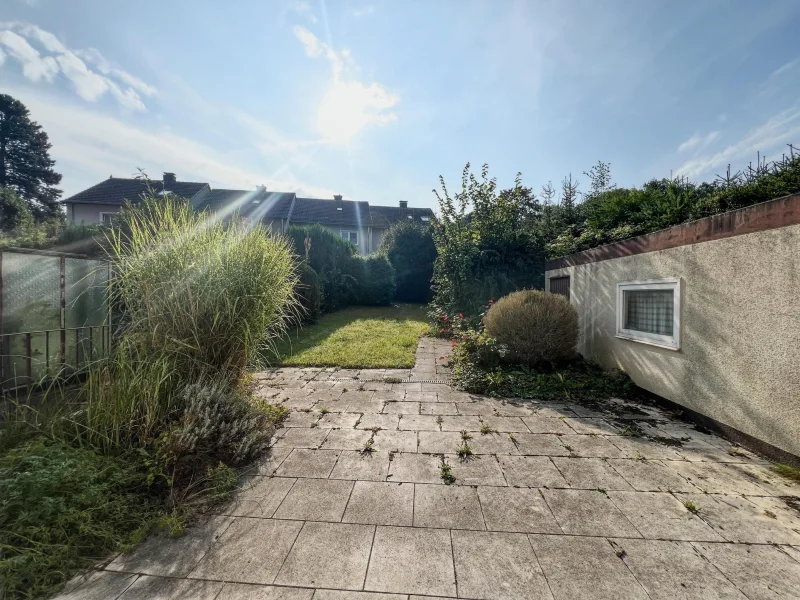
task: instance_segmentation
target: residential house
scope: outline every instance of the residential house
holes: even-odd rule
[[[62,201],[66,208],[66,221],[75,224],[86,224],[109,223],[114,214],[118,213],[126,200],[136,201],[146,193],[148,184],[157,195],[173,194],[190,199],[193,203],[197,202],[211,190],[207,183],[191,182],[178,182],[175,173],[163,173],[163,181],[147,181],[140,179],[111,177]]]
[[[268,191],[264,186],[257,186],[254,190],[212,189],[209,184],[196,182],[178,182],[174,173],[164,173],[163,180],[146,182],[139,179],[110,178],[61,202],[67,207],[67,220],[71,223],[107,223],[128,199],[134,203],[146,193],[148,184],[160,196],[171,194],[188,198],[196,210],[207,210],[225,217],[236,215],[252,222],[260,222],[276,233],[283,233],[290,225],[303,225],[320,224],[354,243],[363,255],[377,250],[386,231],[394,222],[407,220],[422,224],[428,223],[434,216],[430,208],[410,208],[407,201],[400,201],[398,206],[372,206],[369,202],[345,200],[341,195],[334,195],[332,199],[302,198],[293,193]]]

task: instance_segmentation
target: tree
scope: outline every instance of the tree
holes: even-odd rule
[[[9,232],[18,228],[32,225],[33,221],[33,217],[27,205],[12,189],[6,188],[0,188],[0,231]]]
[[[30,120],[28,110],[21,102],[6,94],[0,94],[0,188],[9,188],[25,201],[34,217],[38,221],[53,218],[63,219],[61,210],[57,203],[61,190],[54,187],[61,181],[61,175],[53,170],[55,161],[50,158],[49,153],[51,146],[47,135],[38,123]]]
[[[488,177],[488,164],[482,167],[479,176],[472,174],[468,162],[462,174],[461,190],[452,196],[440,176],[441,192],[434,190],[440,205],[440,216],[433,224],[432,232],[438,253],[434,266],[432,307],[449,314],[460,312],[471,318],[480,314],[489,300],[526,287],[543,287],[544,254],[533,233],[533,227],[528,226],[532,216],[540,211],[540,206],[531,190],[523,186],[518,173],[513,188],[497,192],[496,179]]]

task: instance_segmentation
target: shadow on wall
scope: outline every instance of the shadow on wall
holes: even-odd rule
[[[796,455],[800,454],[800,353],[796,348],[800,333],[800,320],[795,299],[800,296],[797,260],[792,251],[800,241],[800,225],[732,238],[588,264],[571,268],[573,302],[581,316],[581,353],[607,366],[623,368],[641,387]],[[682,277],[682,349],[677,352],[616,337],[616,285],[622,281]]]

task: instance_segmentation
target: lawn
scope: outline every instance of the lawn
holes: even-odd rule
[[[318,322],[293,331],[278,347],[280,364],[285,366],[320,367],[336,366],[346,368],[411,368],[414,364],[416,347],[419,339],[428,329],[424,304],[398,304],[385,307],[352,307],[322,316]]]

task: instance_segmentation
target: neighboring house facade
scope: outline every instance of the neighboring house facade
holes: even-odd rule
[[[260,185],[253,190],[213,189],[206,183],[178,181],[174,173],[164,173],[162,181],[146,181],[135,179],[111,178],[62,201],[67,210],[67,222],[75,224],[108,223],[127,201],[136,202],[146,193],[148,184],[159,195],[173,194],[189,199],[196,210],[206,210],[226,217],[236,215],[254,223],[259,222],[270,228],[273,233],[284,233],[290,225],[322,225],[340,236],[353,242],[363,255],[376,251],[386,231],[394,222],[406,220],[421,224],[428,224],[434,215],[430,208],[409,208],[407,201],[400,201],[398,206],[373,206],[365,201],[344,200],[341,195],[334,195],[333,199],[302,198],[291,192],[273,192]]]
[[[164,173],[162,181],[147,181],[140,179],[110,177],[100,183],[61,201],[66,209],[66,218],[68,223],[77,224],[96,224],[109,223],[111,218],[118,213],[127,200],[136,202],[146,193],[148,184],[158,195],[171,194],[190,199],[194,204],[210,191],[210,187],[207,183],[191,182],[178,182],[174,173]]]

